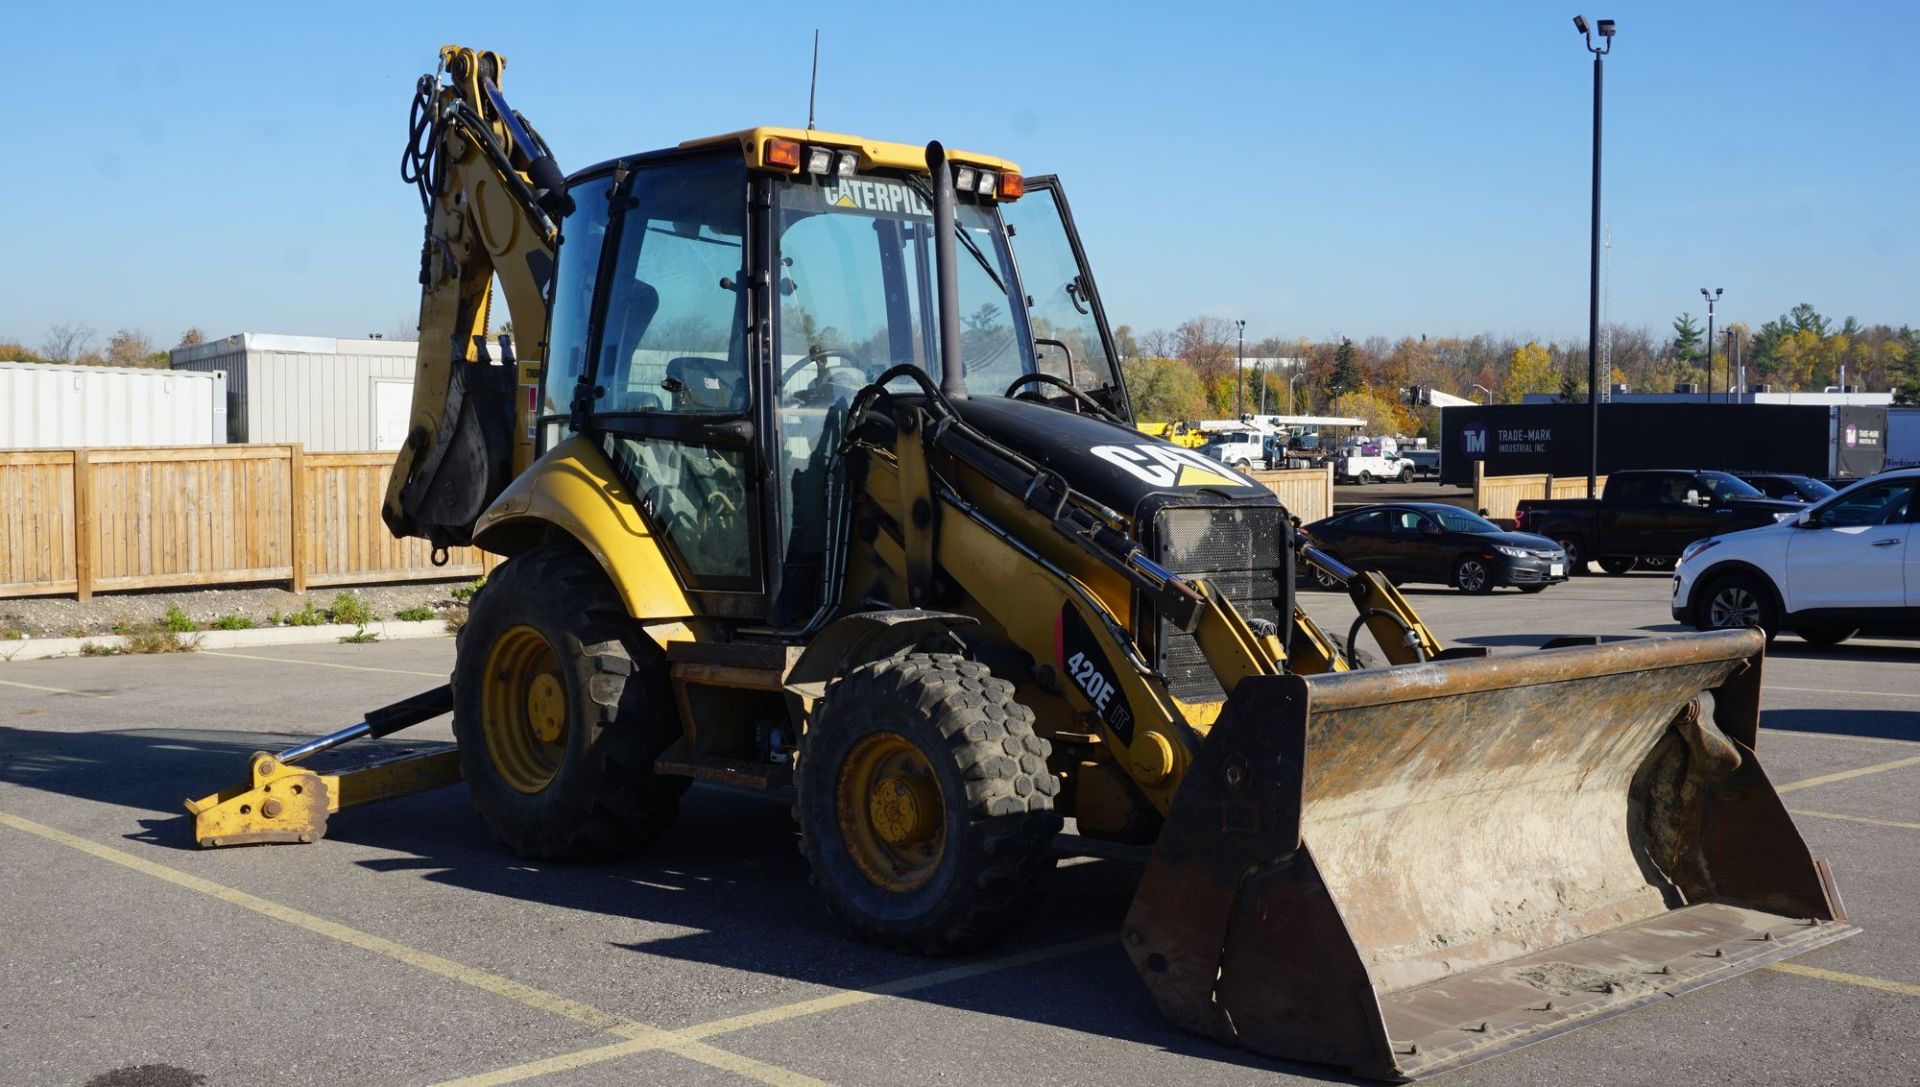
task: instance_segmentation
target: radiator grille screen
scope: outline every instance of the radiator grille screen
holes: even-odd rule
[[[1280,579],[1286,536],[1284,510],[1276,505],[1209,508],[1176,507],[1163,510],[1155,520],[1155,559],[1174,573],[1205,579],[1246,618],[1281,623],[1282,588]],[[1186,701],[1214,701],[1225,697],[1193,636],[1159,620],[1156,641],[1159,669],[1167,679],[1171,695]]]

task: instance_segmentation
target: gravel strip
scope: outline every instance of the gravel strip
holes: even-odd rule
[[[372,610],[374,619],[392,619],[401,610],[423,607],[432,611],[430,618],[446,618],[464,612],[464,604],[453,593],[474,583],[464,579],[318,588],[301,595],[274,587],[242,587],[192,590],[167,590],[97,595],[85,604],[68,597],[40,597],[0,599],[0,640],[28,637],[82,637],[158,623],[175,607],[204,629],[221,618],[236,616],[250,621],[253,627],[273,626],[276,612],[284,625],[285,617],[309,606],[321,614],[330,611],[339,595],[349,593]]]

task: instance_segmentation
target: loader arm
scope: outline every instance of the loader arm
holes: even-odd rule
[[[419,343],[409,432],[395,462],[381,514],[394,536],[428,538],[438,549],[470,543],[474,520],[532,459],[532,396],[539,385],[541,350],[517,356],[511,339],[502,335],[497,358],[487,344],[493,281],[499,279],[515,329],[538,349],[547,325],[547,292],[567,199],[559,169],[538,135],[506,102],[499,90],[505,59],[496,53],[448,45],[439,51],[445,79],[424,75],[417,86],[402,176],[418,185],[426,221],[420,264]]]

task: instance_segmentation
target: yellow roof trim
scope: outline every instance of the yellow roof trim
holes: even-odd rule
[[[763,168],[762,158],[767,139],[776,138],[811,144],[860,150],[860,169],[898,169],[927,174],[925,145],[870,140],[859,136],[821,131],[769,126],[761,126],[721,135],[684,141],[679,145],[682,149],[709,146],[727,142],[738,142],[749,168]],[[995,156],[948,148],[947,157],[952,161],[1002,172],[1022,173],[1017,163]]]

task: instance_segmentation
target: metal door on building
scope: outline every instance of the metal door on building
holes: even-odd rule
[[[374,401],[375,449],[386,451],[398,450],[404,445],[410,424],[413,383],[409,381],[375,379],[372,383]]]

